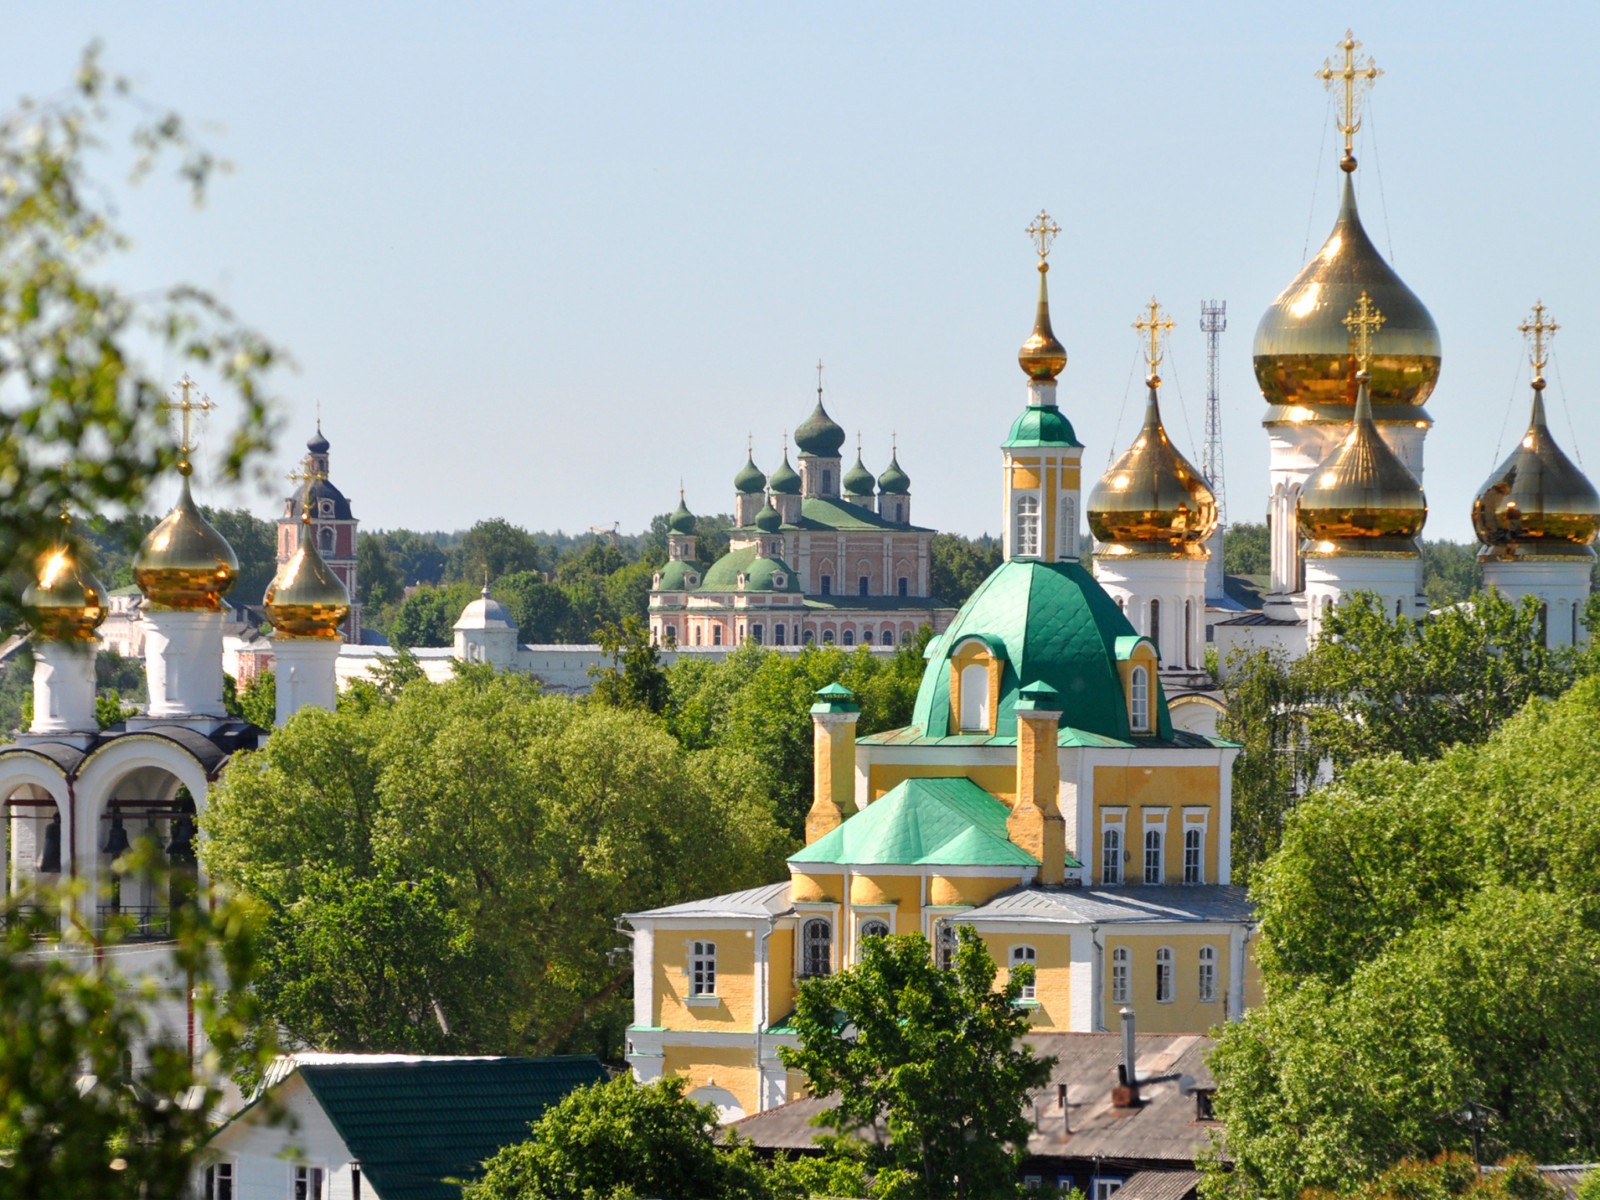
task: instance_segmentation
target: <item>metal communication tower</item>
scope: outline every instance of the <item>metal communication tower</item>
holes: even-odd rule
[[[1219,387],[1219,336],[1226,328],[1226,302],[1208,301],[1202,304],[1201,328],[1207,339],[1207,391],[1204,444],[1202,454],[1202,471],[1214,490],[1217,502],[1219,523],[1226,525],[1227,520],[1225,494],[1223,445],[1221,431]]]

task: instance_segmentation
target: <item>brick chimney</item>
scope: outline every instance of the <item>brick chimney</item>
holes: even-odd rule
[[[855,731],[860,712],[852,693],[840,684],[833,683],[816,692],[817,701],[810,710],[814,729],[814,799],[806,820],[806,844],[810,845],[840,825],[854,805]]]
[[[1040,860],[1038,883],[1057,886],[1065,881],[1065,824],[1059,808],[1059,758],[1058,741],[1062,712],[1059,693],[1047,683],[1035,682],[1021,689],[1014,707],[1017,723],[1017,765],[1016,798],[1006,824],[1009,840]]]

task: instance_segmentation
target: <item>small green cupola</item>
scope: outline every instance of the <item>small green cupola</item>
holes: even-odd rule
[[[668,528],[670,532],[682,535],[693,535],[696,531],[696,517],[687,509],[682,489],[680,489],[680,502],[676,509],[670,516],[668,520]]]
[[[820,396],[812,413],[795,430],[795,442],[801,454],[823,458],[837,458],[846,439],[846,433],[826,412]]]
[[[736,474],[734,482],[736,491],[742,494],[755,494],[764,491],[767,485],[767,478],[753,462],[753,454],[747,454],[747,464]]]
[[[910,479],[898,463],[896,450],[892,455],[890,464],[878,478],[878,487],[881,492],[888,495],[907,495],[910,490]]]
[[[781,495],[799,494],[801,487],[801,478],[789,463],[787,449],[785,449],[782,463],[773,473],[768,483],[771,492]]]
[[[776,533],[781,529],[782,523],[781,516],[773,505],[769,496],[767,502],[754,518],[753,526],[764,533]]]
[[[858,453],[854,464],[844,475],[842,481],[844,494],[848,497],[869,499],[874,495],[875,479],[871,472],[866,469],[862,461],[858,437]]]

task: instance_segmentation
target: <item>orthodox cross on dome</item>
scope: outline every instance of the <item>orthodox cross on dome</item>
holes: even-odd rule
[[[1162,314],[1157,299],[1153,297],[1147,306],[1147,315],[1142,315],[1132,327],[1141,334],[1148,334],[1148,349],[1144,352],[1148,370],[1148,379],[1152,386],[1159,385],[1160,381],[1157,369],[1164,356],[1160,348],[1161,337],[1175,327],[1170,315]]]
[[[184,374],[175,386],[176,398],[169,392],[169,399],[158,407],[166,413],[177,412],[180,416],[180,434],[178,467],[180,474],[187,476],[192,471],[191,455],[195,447],[194,434],[194,413],[205,415],[218,406],[207,396],[200,393],[188,375]]]
[[[327,474],[317,469],[313,457],[308,454],[304,461],[302,469],[289,472],[288,480],[301,486],[301,524],[309,524],[311,520],[312,489],[315,484],[326,481]]]
[[[1544,385],[1542,370],[1547,361],[1547,339],[1552,337],[1560,327],[1555,321],[1545,319],[1546,309],[1541,300],[1535,303],[1530,320],[1525,320],[1518,328],[1530,342],[1531,348],[1530,362],[1533,370],[1532,385],[1541,390]]]
[[[1039,255],[1041,268],[1047,269],[1046,262],[1053,241],[1060,232],[1060,228],[1051,218],[1046,210],[1042,210],[1026,230],[1035,245]]]
[[[1343,92],[1340,118],[1338,125],[1345,138],[1344,155],[1340,165],[1347,173],[1355,169],[1356,161],[1353,155],[1353,136],[1361,127],[1361,96],[1383,72],[1373,62],[1370,56],[1358,56],[1357,52],[1363,44],[1354,39],[1352,31],[1348,29],[1340,46],[1344,54],[1344,63],[1336,69],[1331,58],[1325,60],[1323,68],[1314,74],[1331,91],[1336,80],[1342,84]]]
[[[823,395],[823,379],[824,365],[820,356],[816,367],[818,379],[817,393],[820,405]]]
[[[1343,323],[1350,331],[1354,342],[1359,371],[1365,374],[1371,354],[1373,338],[1387,319],[1372,302],[1368,293],[1363,289],[1356,304],[1343,319]]]

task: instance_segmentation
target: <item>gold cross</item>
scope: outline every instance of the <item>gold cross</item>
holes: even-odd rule
[[[313,456],[307,454],[302,469],[289,472],[288,477],[291,482],[301,485],[302,501],[301,505],[302,511],[301,518],[303,523],[309,523],[311,518],[312,490],[313,485],[327,480],[326,473],[317,469]]]
[[[817,392],[819,399],[819,404],[821,403],[823,392],[823,377],[824,365],[820,356],[817,364],[818,384]]]
[[[185,373],[176,386],[180,396],[175,400],[170,398],[159,407],[165,412],[180,412],[181,430],[179,452],[179,468],[181,473],[188,475],[190,467],[190,456],[194,448],[192,414],[210,412],[217,407],[208,396],[199,393],[192,381]],[[198,400],[192,397],[199,394]]]
[[[1163,358],[1159,344],[1162,334],[1171,330],[1175,325],[1168,315],[1164,321],[1157,301],[1153,296],[1147,307],[1149,316],[1143,316],[1133,324],[1133,328],[1142,334],[1148,333],[1149,343],[1145,356],[1149,371],[1150,378],[1157,379],[1157,369]]]
[[[1531,363],[1533,370],[1533,377],[1536,384],[1543,384],[1542,369],[1547,362],[1546,349],[1546,339],[1553,336],[1560,326],[1552,320],[1546,321],[1543,316],[1547,311],[1541,300],[1536,302],[1533,308],[1531,321],[1525,320],[1518,328],[1532,343]]]
[[[1349,29],[1340,45],[1344,53],[1344,64],[1336,70],[1331,59],[1325,59],[1324,67],[1314,74],[1331,90],[1336,79],[1343,84],[1342,118],[1338,123],[1345,140],[1344,158],[1341,164],[1347,170],[1354,170],[1355,162],[1352,151],[1354,134],[1360,129],[1361,90],[1363,85],[1368,87],[1383,73],[1372,61],[1370,55],[1360,60],[1355,52],[1363,45],[1354,39]]]
[[[1352,332],[1359,369],[1365,373],[1371,355],[1372,339],[1387,319],[1372,302],[1368,293],[1364,289],[1358,299],[1356,306],[1349,310],[1342,323]]]
[[[1026,230],[1034,242],[1038,251],[1041,263],[1047,258],[1052,243],[1060,231],[1060,227],[1054,223],[1046,210],[1042,210]]]

